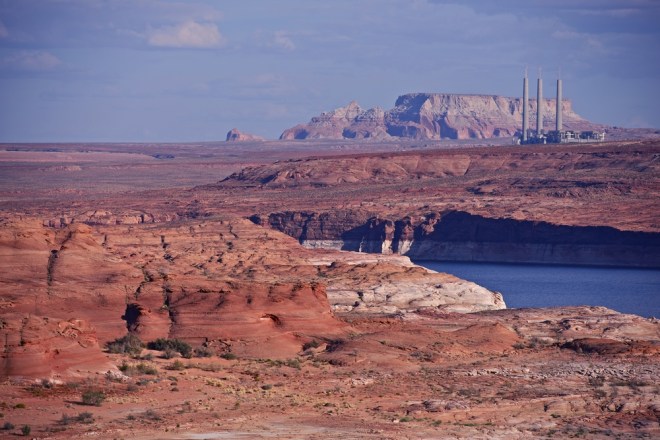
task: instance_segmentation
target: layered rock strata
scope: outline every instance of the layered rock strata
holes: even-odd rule
[[[308,212],[280,212],[262,216],[256,215],[251,218],[255,223],[267,225],[298,239],[304,246],[311,248],[329,248],[381,254],[401,254],[417,260],[483,261],[572,264],[609,265],[648,267],[660,267],[660,234],[619,230],[611,227],[588,227],[556,225],[550,223],[486,217],[458,211],[430,214],[418,217],[389,218],[370,216],[366,213],[333,211],[324,213]]]

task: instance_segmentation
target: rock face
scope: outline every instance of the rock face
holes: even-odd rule
[[[247,133],[240,132],[237,128],[233,128],[227,133],[226,140],[228,142],[254,141],[263,141],[264,138],[254,135]]]
[[[372,253],[405,255],[413,259],[424,260],[479,261],[608,265],[627,265],[641,267],[660,267],[660,234],[617,230],[609,227],[586,227],[555,225],[550,223],[490,218],[458,211],[430,214],[416,218],[408,216],[394,219],[377,216],[368,217],[365,213],[333,211],[324,213],[308,212],[286,212],[272,213],[266,217],[257,215],[252,217],[253,222],[267,225],[290,235],[309,248],[329,248]]]
[[[385,111],[379,108],[364,110],[354,101],[342,107],[315,117],[307,124],[301,124],[284,131],[279,139],[385,139],[393,137],[420,139],[480,139],[498,137],[510,137],[520,132],[522,124],[522,99],[491,95],[444,94],[434,93],[416,93],[399,96],[393,109]],[[562,104],[564,129],[581,130],[603,127],[587,121],[574,112],[570,101],[564,100]],[[544,99],[542,104],[545,116],[544,125],[546,130],[554,129],[556,100],[552,99]],[[537,104],[536,100],[530,100],[530,127],[535,127],[535,119]]]

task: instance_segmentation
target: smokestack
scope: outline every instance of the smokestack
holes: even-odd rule
[[[557,79],[557,85],[556,108],[556,129],[558,132],[563,130],[562,129],[563,124],[562,117],[562,79]]]
[[[543,105],[542,98],[542,79],[540,75],[537,81],[537,129],[536,127],[537,136],[541,136],[543,128],[543,113],[542,109]]]
[[[529,103],[528,102],[529,98],[528,97],[528,83],[527,70],[525,70],[525,73],[523,85],[523,110],[522,114],[523,118],[522,125],[522,132],[523,132],[522,136],[523,142],[528,140],[529,119],[528,110]]]

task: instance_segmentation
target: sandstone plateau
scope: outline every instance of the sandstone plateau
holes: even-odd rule
[[[408,256],[473,260],[569,262],[658,267],[660,144],[655,139],[590,145],[523,147],[451,144],[444,141],[386,140],[375,141],[298,141],[152,145],[78,144],[0,145],[0,335],[5,343],[0,359],[2,420],[17,427],[2,434],[17,434],[26,423],[39,438],[257,438],[624,438],[660,436],[659,368],[660,328],[658,321],[594,306],[539,309],[505,309],[506,296],[448,274],[429,271],[412,263]],[[165,350],[142,349],[140,353],[109,353],[106,344],[129,334],[146,342],[164,338],[180,340],[194,348],[191,360]],[[102,406],[80,406],[87,391],[103,392]]]
[[[279,139],[372,139],[379,140],[393,138],[432,139],[482,139],[498,137],[511,137],[519,133],[522,125],[522,99],[491,95],[477,95],[430,93],[415,93],[399,96],[395,103],[395,107],[387,111],[377,107],[364,111],[355,100],[345,106],[312,118],[309,123],[295,126],[284,131]],[[571,101],[563,100],[562,105],[564,130],[586,130],[605,129],[604,125],[594,124],[584,119],[573,111]],[[544,99],[541,105],[545,116],[544,127],[554,129],[556,100],[552,99]],[[530,103],[530,128],[535,126],[537,101],[532,99]]]

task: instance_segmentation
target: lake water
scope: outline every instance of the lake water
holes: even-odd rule
[[[502,293],[508,308],[567,306],[568,305],[583,305],[604,306],[620,312],[635,314],[646,317],[660,317],[660,270],[647,269],[544,265],[419,261],[415,263],[436,271],[450,273],[488,288]]]

